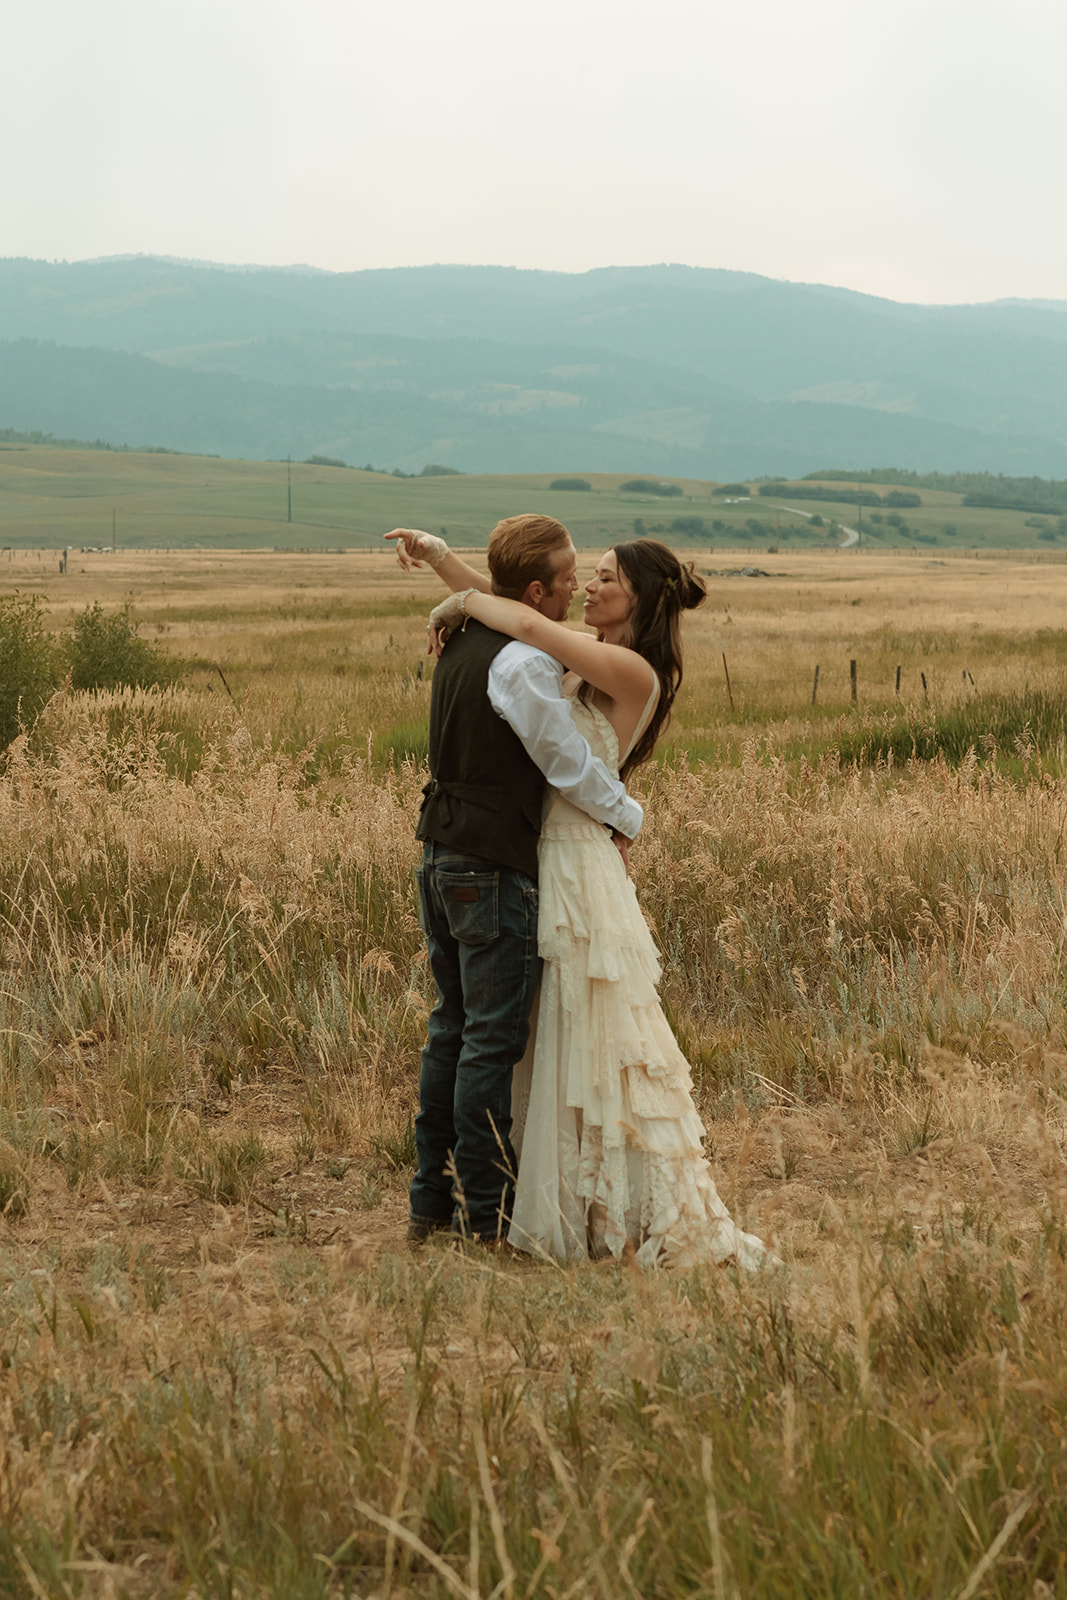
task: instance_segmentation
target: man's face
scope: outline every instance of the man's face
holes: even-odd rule
[[[578,587],[576,569],[577,562],[575,549],[572,545],[560,554],[552,583],[544,592],[536,607],[540,613],[550,620],[560,622],[566,620],[572,598]]]

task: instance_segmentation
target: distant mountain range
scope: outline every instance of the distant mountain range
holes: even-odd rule
[[[1067,300],[933,307],[900,304],[838,289],[773,281],[751,274],[668,266],[564,274],[489,267],[435,267],[334,274],[306,269],[237,268],[137,257],[69,264],[0,260],[0,426],[124,444],[258,458],[327,454],[357,464],[417,470],[430,461],[472,472],[599,470],[719,478],[878,465],[1067,477]]]

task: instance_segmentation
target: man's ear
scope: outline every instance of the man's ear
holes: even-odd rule
[[[520,598],[521,603],[528,605],[538,610],[547,592],[545,585],[539,580],[532,580],[527,586]]]

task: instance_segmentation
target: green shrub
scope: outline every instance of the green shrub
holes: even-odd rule
[[[669,532],[678,536],[699,538],[706,536],[707,530],[703,517],[696,515],[675,517],[669,525]]]
[[[589,482],[579,477],[563,477],[552,481],[549,486],[550,490],[577,491],[591,491],[591,486]]]
[[[80,690],[113,689],[124,687],[152,688],[172,685],[181,675],[182,663],[139,637],[128,604],[115,613],[105,613],[99,602],[95,602],[75,620],[66,648],[72,676],[72,688]]]
[[[25,596],[17,594],[0,597],[0,749],[5,748],[17,736],[20,727],[31,723],[56,686],[59,676],[59,665],[54,644],[46,632],[41,597],[34,595]]]

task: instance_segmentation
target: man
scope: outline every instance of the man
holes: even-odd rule
[[[410,1191],[409,1240],[419,1242],[441,1228],[487,1243],[504,1237],[510,1216],[516,1163],[510,1139],[512,1070],[526,1046],[540,972],[537,950],[537,848],[545,783],[549,782],[580,808],[629,840],[641,827],[642,811],[575,728],[561,692],[562,666],[544,653],[471,621],[448,640],[433,676],[429,745],[430,771],[416,837],[424,842],[423,865],[417,870],[420,914],[438,994],[422,1058],[416,1134],[419,1166]],[[523,601],[554,621],[564,621],[577,586],[575,550],[566,527],[549,517],[529,515],[504,519],[490,535],[488,558],[493,592]],[[394,530],[402,566],[421,556],[461,587],[474,574],[437,539],[408,530]]]

